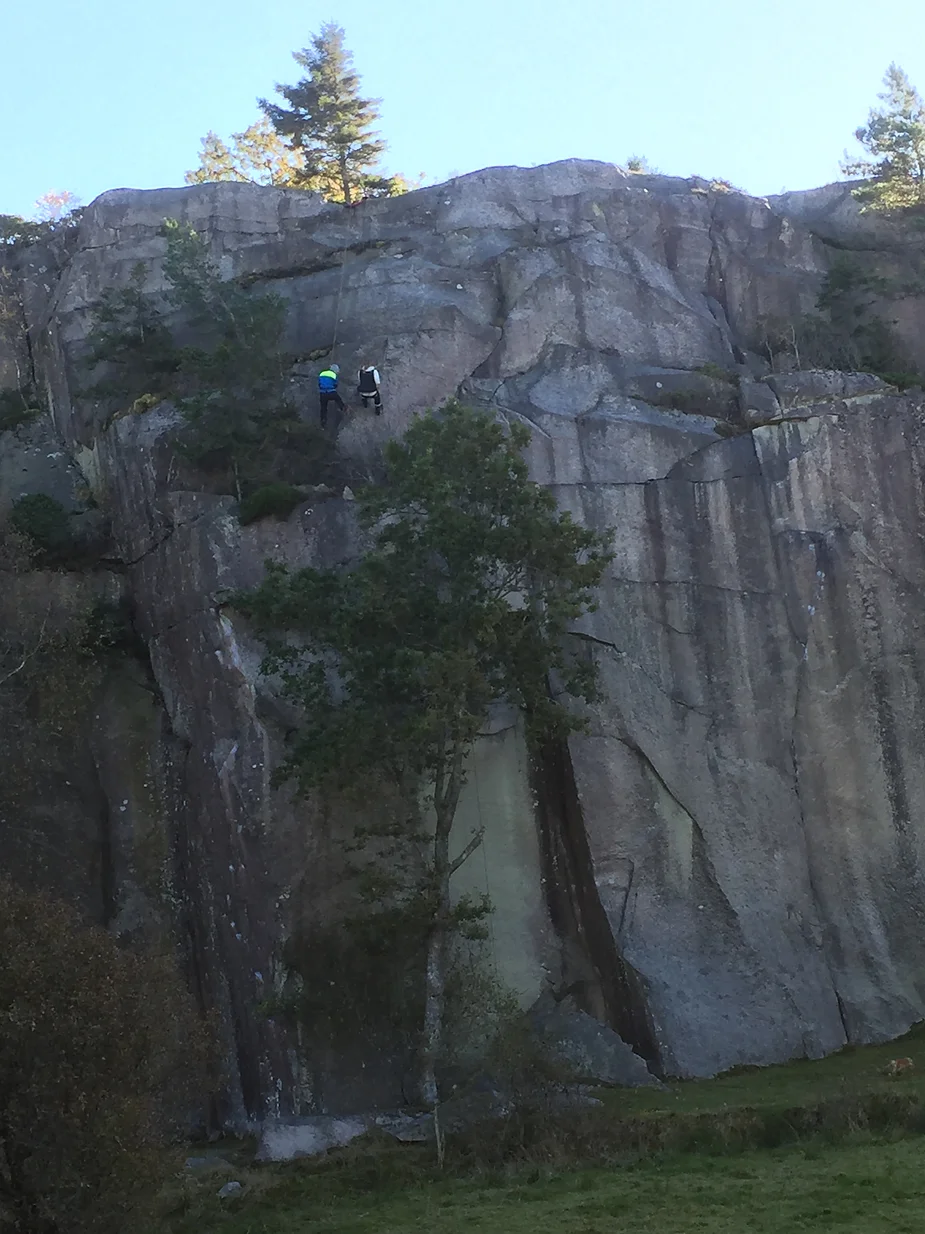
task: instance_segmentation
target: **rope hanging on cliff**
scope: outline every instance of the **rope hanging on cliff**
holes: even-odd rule
[[[347,253],[351,246],[358,238],[362,241],[366,223],[365,217],[361,217],[348,235],[340,254],[340,275],[335,307],[334,322],[330,358],[331,363],[335,361],[338,334],[340,321],[340,312],[345,280]],[[352,210],[358,207],[344,207]]]

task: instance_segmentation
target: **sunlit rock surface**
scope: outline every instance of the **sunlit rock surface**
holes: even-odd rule
[[[181,925],[191,969],[206,1001],[220,1010],[229,1065],[228,1123],[308,1112],[314,1092],[283,1029],[257,1010],[280,977],[282,941],[329,904],[336,856],[322,819],[268,784],[287,718],[258,673],[260,651],[225,602],[230,590],[257,582],[267,556],[298,565],[343,563],[358,549],[349,496],[313,500],[284,521],[238,526],[232,499],[192,490],[170,448],[170,407],[105,422],[81,388],[80,361],[96,299],[144,262],[149,292],[162,295],[163,218],[185,219],[206,235],[223,272],[286,298],[293,395],[307,418],[316,415],[312,354],[332,345],[347,377],[362,362],[377,363],[384,380],[385,415],[353,411],[338,438],[360,467],[419,410],[455,394],[532,426],[531,471],[580,520],[614,531],[615,556],[596,611],[576,633],[600,665],[606,699],[568,751],[548,751],[532,769],[514,718],[500,717],[476,753],[461,816],[460,845],[483,822],[487,845],[460,874],[458,891],[489,891],[494,901],[492,959],[525,1007],[550,988],[614,1027],[663,1075],[705,1075],[736,1064],[771,1062],[898,1034],[923,1015],[925,787],[921,397],[861,376],[770,373],[760,334],[767,318],[792,319],[814,307],[833,238],[875,244],[842,186],[759,201],[697,181],[625,174],[610,165],[573,161],[529,170],[498,167],[405,196],[345,210],[306,194],[234,184],[105,194],[89,208],[67,253],[31,250],[22,277],[35,366],[50,395],[55,431],[112,518],[113,552],[149,656],[157,724],[118,686],[100,741],[128,714],[163,784],[161,822],[172,895],[159,911]],[[330,1112],[400,1099],[388,1064],[347,1062]],[[153,910],[126,858],[113,862],[113,914],[142,921]],[[120,768],[96,754],[107,796],[119,799]],[[0,442],[0,476],[13,476],[8,434]],[[125,849],[121,820],[106,843]]]

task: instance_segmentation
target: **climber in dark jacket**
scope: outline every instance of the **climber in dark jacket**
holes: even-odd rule
[[[320,404],[320,419],[322,427],[327,427],[327,414],[328,404],[333,401],[343,414],[347,409],[338,391],[338,379],[339,367],[336,363],[322,371],[318,379]]]
[[[373,401],[376,415],[380,415],[382,411],[382,402],[380,390],[380,378],[378,370],[373,365],[366,365],[359,370],[357,391],[362,401],[363,409],[367,408],[370,400]]]

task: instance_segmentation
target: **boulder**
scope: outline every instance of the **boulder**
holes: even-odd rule
[[[281,1120],[269,1122],[261,1131],[256,1157],[258,1161],[284,1161],[302,1157],[318,1155],[333,1148],[341,1147],[367,1133],[375,1124],[372,1116],[337,1117],[324,1115],[319,1115],[288,1121]]]
[[[557,1002],[547,991],[529,1010],[528,1019],[532,1029],[553,1060],[562,1067],[570,1081],[619,1087],[661,1087],[661,1083],[649,1070],[648,1066],[616,1032],[579,1008],[571,995]]]
[[[758,381],[742,377],[739,383],[739,396],[741,413],[745,424],[750,427],[774,421],[782,417],[782,411],[780,401],[774,390],[767,381]]]
[[[853,400],[874,395],[882,395],[890,392],[892,388],[880,378],[870,373],[853,373],[837,371],[801,371],[788,374],[777,374],[767,377],[767,385],[777,397],[783,411],[838,400]]]

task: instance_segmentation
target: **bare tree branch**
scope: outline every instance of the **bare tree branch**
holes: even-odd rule
[[[478,848],[481,844],[483,840],[485,832],[483,825],[472,837],[463,850],[450,865],[449,872],[450,878],[461,867]]]
[[[44,643],[44,637],[48,619],[48,612],[46,612],[35,643],[30,650],[24,653],[18,665],[0,677],[0,688],[25,668],[28,663],[38,654]]]

